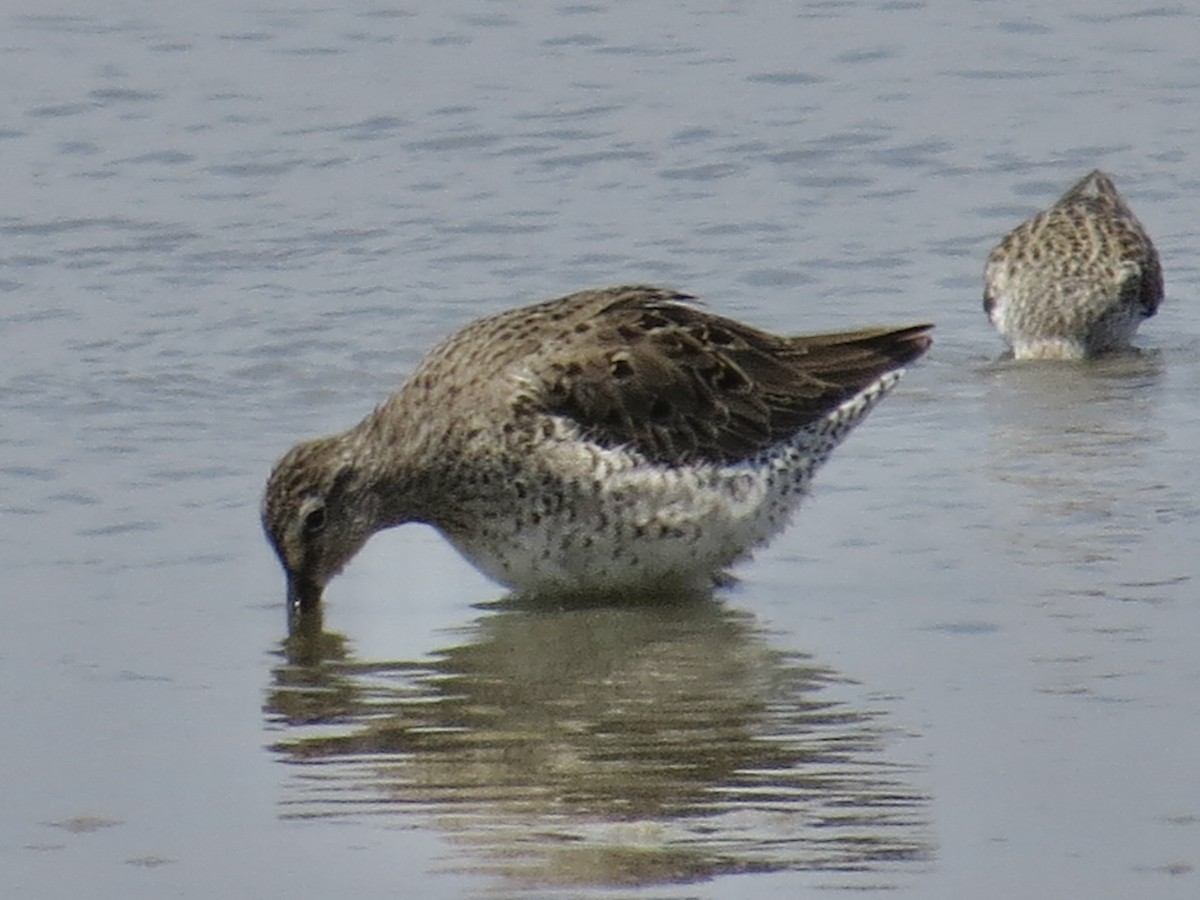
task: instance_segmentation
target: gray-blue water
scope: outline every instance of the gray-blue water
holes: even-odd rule
[[[6,897],[792,897],[857,889],[910,898],[1195,897],[1200,890],[1200,601],[1198,590],[1200,404],[1198,15],[1187,5],[914,2],[444,3],[301,5],[78,3],[7,5],[0,17],[0,557],[7,595],[0,637],[0,894]],[[637,279],[698,292],[717,310],[781,332],[935,320],[936,348],[835,455],[795,524],[708,604],[556,611],[515,608],[431,532],[414,526],[378,536],[329,591],[323,634],[287,643],[281,574],[259,531],[257,500],[272,461],[295,441],[349,426],[389,392],[438,338],[477,315],[576,289]],[[1008,365],[980,307],[983,257],[1002,234],[1094,166],[1110,171],[1161,250],[1169,300],[1138,336],[1143,355],[1085,367]]]

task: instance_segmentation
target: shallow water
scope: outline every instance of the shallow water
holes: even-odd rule
[[[1030,4],[961,7],[953,17],[922,3],[543,5],[515,3],[247,9],[223,3],[156,10],[84,4],[3,13],[0,244],[0,557],[10,594],[0,648],[5,745],[0,822],[0,894],[25,897],[388,896],[790,897],[819,889],[882,889],[901,897],[1196,896],[1200,855],[1197,568],[1200,347],[1197,294],[1195,15],[1184,8],[1093,4],[1077,15]],[[288,639],[280,572],[259,532],[256,503],[271,462],[295,440],[349,426],[389,392],[435,340],[478,314],[576,289],[637,279],[700,292],[714,308],[781,331],[935,320],[937,345],[827,465],[797,523],[714,597],[637,607],[531,608],[507,600],[426,528],[379,535],[329,591],[325,620]],[[1078,367],[1006,363],[981,309],[983,256],[1002,234],[1093,166],[1110,170],[1162,253],[1169,300],[1139,335],[1142,354]]]

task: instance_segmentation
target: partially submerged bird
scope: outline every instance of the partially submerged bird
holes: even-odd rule
[[[783,338],[707,312],[686,295],[645,285],[582,292],[479,319],[446,339],[426,356],[404,386],[348,432],[296,445],[273,468],[262,504],[263,526],[286,571],[290,611],[316,608],[324,588],[376,531],[412,521],[432,524],[485,575],[526,595],[630,594],[662,589],[710,587],[722,570],[783,529],[817,467],[897,381],[904,366],[929,348],[928,324]]]
[[[1096,169],[1077,182],[1051,208],[1037,214],[1010,232],[988,256],[985,271],[984,310],[1018,359],[1079,359],[1126,349],[1141,321],[1155,314],[1163,297],[1163,277],[1158,255],[1146,231],[1119,194],[1110,176]]]

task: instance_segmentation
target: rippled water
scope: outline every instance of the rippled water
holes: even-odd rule
[[[1200,320],[1197,313],[1196,14],[1186,7],[1094,3],[1077,13],[1036,4],[809,3],[564,4],[504,3],[348,7],[82,4],[3,12],[0,242],[0,559],[10,593],[0,649],[5,744],[0,822],[0,894],[23,897],[306,896],[793,897],[821,889],[881,890],[910,897],[1196,896],[1200,848],[1197,571]],[[271,462],[295,440],[349,426],[398,384],[433,341],[476,315],[579,288],[636,279],[698,292],[715,308],[778,331],[936,320],[937,346],[832,460],[794,526],[715,597],[646,607],[528,608],[503,597],[430,531],[413,526],[377,537],[329,592],[325,618],[288,637],[279,570],[259,532],[256,503]],[[982,258],[1003,233],[1094,166],[1111,171],[1161,250],[1169,300],[1139,335],[1143,354],[1080,367],[1006,363],[981,309]]]
[[[772,648],[749,614],[699,600],[650,608],[547,610],[502,607],[459,629],[457,643],[420,662],[365,663],[354,659],[338,636],[316,631],[290,641],[266,705],[272,722],[282,733],[274,749],[294,768],[282,817],[337,819],[394,814],[398,806],[416,813],[476,859],[472,866],[527,885],[686,882],[715,875],[793,869],[887,872],[932,855],[927,801],[885,757],[886,729],[880,709],[858,708],[836,695],[840,676],[802,656]]]

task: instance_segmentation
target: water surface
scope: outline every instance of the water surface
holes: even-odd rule
[[[1034,4],[808,3],[540,4],[311,6],[20,4],[3,12],[0,245],[0,559],[10,593],[0,649],[6,741],[0,838],[0,893],[24,897],[393,896],[786,897],[853,888],[919,898],[1196,896],[1200,850],[1197,569],[1200,328],[1197,311],[1196,14],[1186,8],[1097,3],[1078,13]],[[585,287],[637,280],[696,291],[718,310],[782,331],[935,320],[937,346],[827,465],[797,523],[714,597],[640,607],[530,608],[505,599],[429,530],[414,526],[377,537],[330,590],[324,619],[288,638],[281,575],[258,529],[257,500],[271,462],[296,440],[350,426],[396,386],[434,341],[479,314]],[[1110,171],[1161,250],[1169,299],[1140,332],[1141,354],[1078,367],[1005,363],[981,308],[982,259],[1001,235],[1094,166]]]

